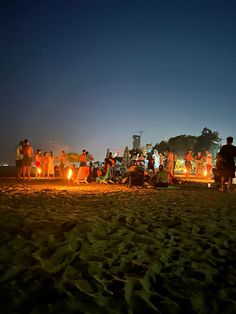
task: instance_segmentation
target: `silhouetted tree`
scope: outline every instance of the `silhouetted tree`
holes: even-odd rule
[[[169,139],[169,145],[170,149],[174,149],[179,159],[183,157],[187,150],[191,149],[193,150],[197,142],[197,138],[196,136],[188,135],[179,135],[179,136],[172,138]]]
[[[155,149],[162,153],[168,148],[175,151],[178,157],[178,159],[182,159],[184,155],[187,150],[192,149],[194,153],[197,153],[198,151],[205,152],[206,149],[209,149],[214,155],[217,147],[218,149],[220,139],[219,136],[218,132],[213,132],[209,129],[205,127],[202,131],[200,136],[186,135],[179,135],[175,137],[170,138],[168,141],[162,141],[154,146],[153,149]]]
[[[168,141],[162,141],[154,146],[154,149],[156,149],[160,152],[162,153],[168,148],[175,151],[179,159],[184,157],[185,152],[189,149],[193,149],[197,142],[197,138],[196,136],[186,135],[180,135],[178,136],[170,138]]]
[[[206,127],[202,130],[202,131],[200,136],[197,138],[197,142],[194,148],[195,152],[199,151],[204,152],[208,149],[209,150],[213,152],[215,152],[216,148],[220,147],[219,146],[220,139],[219,134],[218,132],[214,132]]]
[[[164,140],[160,142],[158,145],[158,143],[152,148],[158,150],[158,152],[164,153],[164,152],[168,147],[168,141],[164,141]]]

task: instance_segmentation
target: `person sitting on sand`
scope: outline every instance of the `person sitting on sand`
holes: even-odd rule
[[[156,176],[154,183],[155,187],[168,187],[169,183],[169,176],[167,171],[165,170],[163,165],[160,165],[159,168],[159,170]]]

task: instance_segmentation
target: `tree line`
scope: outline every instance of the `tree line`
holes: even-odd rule
[[[183,157],[187,150],[191,149],[195,153],[199,152],[203,152],[203,153],[207,150],[211,151],[211,153],[215,156],[217,151],[219,150],[220,142],[219,132],[213,131],[206,127],[205,126],[199,136],[188,135],[184,134],[185,135],[179,135],[175,137],[172,137],[167,140],[162,140],[161,142],[157,143],[153,146],[152,153],[156,150],[159,152],[164,153],[167,149],[174,150],[180,160]],[[142,153],[140,149],[136,150],[131,149],[130,152],[131,155],[138,154]]]
[[[178,157],[179,158],[183,157],[187,150],[191,149],[195,153],[200,152],[204,152],[207,150],[209,150],[215,155],[219,147],[220,140],[219,133],[215,131],[210,130],[209,128],[205,127],[199,136],[187,135],[179,135],[175,137],[171,137],[168,141],[162,141],[153,146],[153,150],[157,150],[160,152],[164,152],[168,148],[175,151]]]

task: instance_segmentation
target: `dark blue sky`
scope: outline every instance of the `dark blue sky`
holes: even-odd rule
[[[124,145],[132,146],[132,135],[143,129],[142,144],[155,143],[163,139],[182,134],[200,135],[201,131],[205,126],[220,133],[222,138],[231,135],[236,137],[236,8],[236,1],[224,0],[188,0],[184,1],[134,0],[64,0],[16,1],[6,0],[1,2],[0,17],[0,102],[1,106],[0,129],[1,146],[0,161],[14,160],[14,149],[19,140],[29,137],[35,149],[40,147],[44,150],[65,148],[69,152],[79,152],[84,148],[93,153],[96,159],[103,159],[108,146],[113,152],[119,148],[123,154]]]

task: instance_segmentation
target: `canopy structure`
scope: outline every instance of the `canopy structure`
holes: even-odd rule
[[[76,162],[80,162],[80,154],[76,153],[67,153],[66,156],[66,160],[69,162],[75,163]]]

